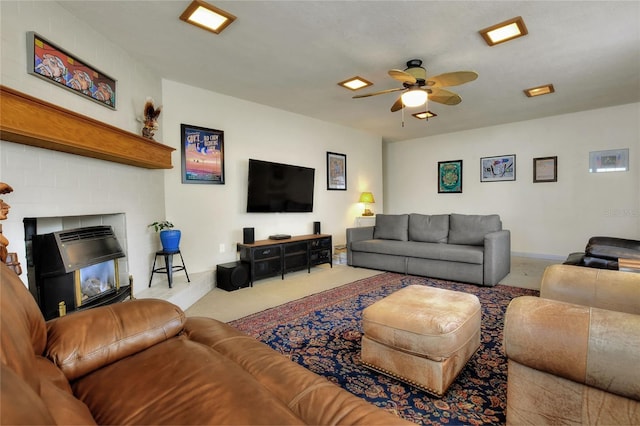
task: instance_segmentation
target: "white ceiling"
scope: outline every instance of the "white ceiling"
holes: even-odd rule
[[[191,1],[130,1],[58,1],[62,6],[145,64],[161,77],[261,104],[352,127],[381,136],[386,141],[397,141],[640,101],[640,1],[225,1],[209,0],[215,5],[235,15],[238,19],[218,36],[177,19]],[[353,95],[402,86],[386,74],[389,69],[404,69],[406,61],[413,58],[423,59],[428,76],[459,70],[478,71],[479,79],[450,89],[462,96],[462,103],[454,107],[431,102],[428,108],[439,116],[426,122],[410,116],[419,109],[406,109],[402,128],[402,111],[391,113],[390,108],[399,93],[393,93],[353,100]],[[493,47],[487,46],[477,31],[516,16],[522,16],[529,31],[527,36]],[[353,93],[336,84],[356,75],[369,79],[375,85]],[[554,84],[557,93],[528,99],[521,90],[548,83]]]

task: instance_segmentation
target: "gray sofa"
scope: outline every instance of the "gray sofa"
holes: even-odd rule
[[[377,214],[375,226],[354,228],[347,229],[347,261],[348,265],[477,284],[488,286],[494,286],[510,272],[510,231],[502,229],[502,225],[499,215],[474,215],[452,214],[426,215],[413,213],[395,215]]]

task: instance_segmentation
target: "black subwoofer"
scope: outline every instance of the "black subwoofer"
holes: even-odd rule
[[[249,286],[250,280],[250,273],[248,264],[237,261],[218,265],[217,266],[216,277],[217,287],[227,291],[232,291]]]

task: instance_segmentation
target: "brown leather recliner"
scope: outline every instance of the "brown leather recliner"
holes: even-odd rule
[[[507,424],[515,425],[532,424],[604,424],[640,424],[640,274],[564,265],[554,265],[546,268],[541,284],[540,297],[525,296],[514,299],[507,308],[504,331],[504,346],[508,361]]]
[[[585,248],[584,252],[571,253],[565,261],[564,264],[604,269],[618,270],[619,266],[618,261],[620,258],[640,260],[640,241],[614,237],[596,236],[590,238]]]
[[[0,424],[199,424],[379,424],[411,424],[362,400],[299,365],[254,339],[221,322],[208,318],[186,318],[179,307],[161,300],[139,299],[74,313],[46,322],[33,298],[21,281],[6,265],[0,263],[1,372]]]

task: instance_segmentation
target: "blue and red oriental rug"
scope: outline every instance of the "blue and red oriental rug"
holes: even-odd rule
[[[488,287],[392,273],[385,273],[310,296],[234,321],[230,324],[266,343],[274,349],[288,356],[295,362],[339,385],[353,394],[416,424],[429,425],[446,424],[451,425],[505,424],[507,363],[502,347],[504,313],[511,299],[523,295],[538,295],[537,291],[501,285]],[[424,285],[471,293],[478,297],[482,306],[481,346],[472,357],[443,398],[438,398],[396,380],[369,370],[360,364],[361,314],[363,309],[386,296],[408,285]]]

